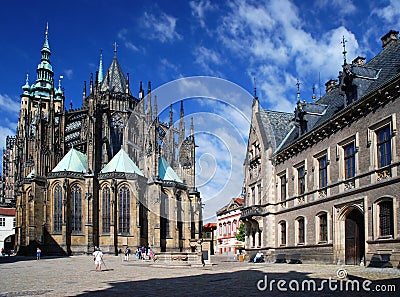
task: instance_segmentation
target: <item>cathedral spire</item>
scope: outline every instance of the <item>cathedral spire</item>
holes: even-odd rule
[[[84,81],[83,92],[83,102],[85,100],[87,95],[86,86],[86,81]]]
[[[157,101],[157,97],[155,94],[154,99],[154,117],[157,118],[158,118],[158,108]]]
[[[100,50],[100,57],[98,75],[98,80],[99,86],[103,80],[103,63],[102,54],[102,50]]]
[[[169,126],[171,127],[173,124],[173,113],[172,104],[170,104],[169,120]]]
[[[34,92],[41,97],[45,97],[49,98],[50,96],[51,90],[53,86],[53,78],[54,74],[52,70],[52,67],[50,63],[50,57],[51,53],[48,40],[48,24],[46,24],[45,39],[41,52],[41,60],[37,67],[37,77],[36,82],[33,89]]]
[[[182,144],[185,136],[185,128],[184,115],[183,100],[181,100],[180,114],[179,131],[179,144]]]
[[[194,121],[192,116],[191,118],[190,133],[191,140],[192,139],[194,139]]]

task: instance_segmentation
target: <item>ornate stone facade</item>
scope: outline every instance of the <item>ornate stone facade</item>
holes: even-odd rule
[[[400,141],[397,136],[400,108],[400,44],[397,39],[398,32],[392,30],[382,38],[383,51],[366,63],[363,57],[358,57],[350,64],[344,59],[343,69],[339,74],[338,81],[329,81],[326,85],[326,94],[319,99],[308,102],[301,100],[299,91],[294,115],[261,110],[255,98],[249,139],[248,156],[245,163],[246,200],[241,219],[246,222],[247,230],[246,251],[263,250],[271,261],[279,254],[289,260],[294,254],[304,262],[316,262],[369,265],[377,258],[389,260],[396,266],[400,258],[399,165],[399,151]],[[261,175],[255,178],[252,173],[257,155],[261,165]]]
[[[54,75],[50,61],[50,50],[47,28],[42,52],[42,57],[37,69],[37,80],[30,86],[28,76],[21,97],[21,108],[16,136],[7,138],[7,146],[3,156],[3,171],[5,196],[16,204],[16,246],[20,254],[31,252],[40,244],[44,254],[64,254],[89,253],[98,245],[103,251],[116,253],[125,246],[151,246],[154,251],[191,251],[190,240],[197,240],[201,237],[202,213],[200,193],[196,190],[194,172],[195,152],[194,128],[192,123],[189,136],[185,136],[184,112],[182,102],[178,129],[173,126],[172,105],[169,124],[159,121],[156,98],[152,98],[150,81],[145,95],[141,82],[138,99],[131,94],[128,75],[123,75],[116,53],[103,79],[101,54],[100,66],[95,78],[91,74],[89,90],[84,82],[82,108],[66,110],[64,92],[59,81],[58,88],[54,86]]]

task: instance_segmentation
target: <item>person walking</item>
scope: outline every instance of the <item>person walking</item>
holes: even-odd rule
[[[38,246],[36,252],[36,260],[40,260],[41,258],[41,250]]]
[[[93,254],[95,265],[95,270],[101,272],[102,270],[101,266],[102,264],[103,258],[103,254],[100,249],[96,247],[94,252]]]
[[[125,261],[129,261],[129,257],[131,252],[130,248],[127,246],[125,250],[124,257],[125,255],[124,260]]]

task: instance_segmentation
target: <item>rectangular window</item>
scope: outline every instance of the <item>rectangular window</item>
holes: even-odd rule
[[[256,203],[260,205],[262,204],[261,197],[262,197],[261,194],[261,185],[259,185],[258,184],[257,189],[258,203]]]
[[[327,160],[327,156],[323,156],[318,160],[319,164],[319,187],[322,188],[327,186],[327,165],[328,167]]]
[[[280,187],[281,191],[280,196],[281,194],[281,201],[287,200],[286,199],[286,175],[282,175],[280,178],[280,183],[281,183]]]
[[[280,224],[281,228],[281,245],[286,245],[286,222],[283,222]]]
[[[345,176],[345,179],[347,179],[351,178],[355,176],[355,143],[353,142],[343,147],[344,153]]]
[[[13,228],[15,228],[16,223],[16,219],[14,217],[13,219]]]
[[[304,165],[298,168],[298,195],[301,195],[305,193],[305,169]]]
[[[380,236],[393,236],[393,209],[393,205],[391,201],[384,201],[379,204],[379,222]]]
[[[319,241],[322,242],[327,242],[328,233],[327,232],[327,214],[323,214],[319,216],[319,230],[320,232],[319,237]]]
[[[299,220],[298,218],[298,243],[300,244],[304,244],[305,238],[304,218],[300,218]]]
[[[0,227],[5,227],[5,218],[0,218]]]
[[[378,160],[378,166],[379,168],[390,165],[392,160],[391,143],[391,135],[390,126],[386,126],[376,132],[377,136],[377,140]]]

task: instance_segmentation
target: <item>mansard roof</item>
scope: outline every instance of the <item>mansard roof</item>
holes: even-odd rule
[[[159,158],[159,166],[158,171],[160,179],[164,181],[174,181],[182,183],[182,181],[167,161],[167,160],[163,158]]]
[[[53,173],[56,172],[65,172],[63,171],[70,172],[87,173],[87,156],[84,154],[78,151],[72,147],[70,150],[62,159],[52,171]]]
[[[138,167],[124,150],[122,147],[120,150],[111,160],[100,172],[101,173],[110,173],[114,172],[125,173],[134,173],[143,176],[143,174]]]
[[[126,93],[127,81],[123,73],[120,65],[117,58],[116,53],[110,66],[107,71],[106,75],[102,81],[100,88],[101,91],[105,91],[110,90],[111,92],[122,93]]]

